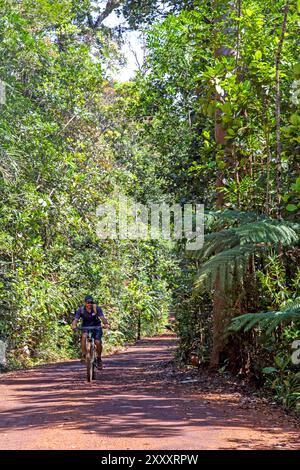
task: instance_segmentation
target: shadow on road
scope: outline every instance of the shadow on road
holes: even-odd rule
[[[155,437],[161,439],[182,434],[183,430],[207,427],[215,429],[234,428],[255,429],[272,436],[282,432],[288,433],[292,430],[287,426],[275,427],[271,419],[238,409],[237,403],[228,399],[216,392],[212,402],[208,405],[195,396],[189,394],[189,387],[166,381],[157,375],[155,364],[171,359],[175,346],[174,336],[164,336],[155,339],[144,340],[136,347],[125,353],[105,358],[103,371],[99,372],[97,380],[91,384],[85,383],[85,370],[83,365],[76,361],[49,365],[3,377],[0,381],[0,389],[6,388],[6,403],[3,407],[0,400],[0,431],[52,428],[61,427],[65,430],[72,429],[119,437]],[[262,442],[257,442],[258,449]]]

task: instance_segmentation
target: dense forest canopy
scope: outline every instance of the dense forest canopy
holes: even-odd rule
[[[179,337],[178,358],[184,364],[193,362],[227,370],[272,388],[278,399],[289,409],[299,404],[299,365],[291,360],[293,343],[300,339],[299,200],[300,111],[299,0],[152,1],[0,0],[0,73],[2,96],[0,107],[0,336],[7,345],[7,367],[11,368],[76,355],[78,346],[70,325],[74,311],[86,293],[93,293],[109,318],[112,326],[110,346],[118,346],[144,335],[153,335],[162,331],[170,313],[175,313],[175,328]],[[165,240],[140,240],[100,239],[96,232],[98,206],[115,197],[119,192],[138,202],[203,203],[205,207],[205,242],[202,250],[186,251],[184,240],[171,245]],[[123,63],[121,47],[127,30],[141,31],[145,38],[145,61],[133,79],[126,83],[110,78],[110,70]],[[112,13],[124,19],[122,26],[110,27],[106,21]]]

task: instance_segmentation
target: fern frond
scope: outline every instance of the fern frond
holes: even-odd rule
[[[239,227],[223,230],[205,235],[205,241],[204,246],[201,250],[193,252],[193,256],[202,259],[208,258],[222,251],[227,250],[235,246],[242,245],[256,244],[261,245],[278,245],[280,242],[282,246],[295,245],[299,240],[300,224],[292,224],[288,222],[269,220],[264,220],[242,225]]]
[[[270,334],[279,324],[284,323],[289,323],[293,321],[300,321],[300,297],[289,303],[280,311],[274,311],[254,313],[250,313],[242,315],[233,319],[229,328],[230,331],[236,332],[241,330],[248,331],[257,326],[261,327],[261,330],[265,330],[267,334]]]
[[[251,245],[246,246],[237,246],[233,248],[217,254],[204,263],[201,268],[198,275],[195,286],[196,291],[213,290],[218,274],[219,276],[220,286],[223,291],[226,288],[231,288],[233,282],[237,283],[241,282],[248,268],[249,256],[256,251],[258,251],[258,247]]]
[[[212,290],[218,274],[220,277],[220,286],[222,289],[231,287],[235,281],[235,284],[241,283],[248,267],[249,255],[271,248],[280,244],[283,246],[291,246],[295,245],[299,242],[300,224],[294,224],[287,221],[280,221],[269,219],[264,219],[217,232],[206,235],[204,246],[201,250],[192,252],[192,256],[196,257],[204,262],[199,272],[195,287],[196,291],[207,290]]]
[[[199,251],[192,252],[193,255],[204,260],[222,251],[230,249],[238,245],[240,240],[238,236],[232,228],[227,230],[223,230],[219,232],[214,232],[210,234],[205,235],[205,240],[203,248]]]
[[[253,243],[258,244],[263,243],[267,245],[270,244],[275,245],[280,243],[284,246],[291,245],[295,245],[299,240],[299,235],[296,230],[296,224],[290,224],[289,222],[283,221],[264,220],[262,221],[244,225],[235,229],[234,230],[237,236],[240,236],[240,244],[248,244]]]
[[[262,220],[266,218],[265,216],[252,212],[245,212],[229,209],[221,211],[209,211],[205,212],[205,224],[206,230],[211,231],[221,230],[226,227],[233,227],[242,224],[250,223],[258,220]]]

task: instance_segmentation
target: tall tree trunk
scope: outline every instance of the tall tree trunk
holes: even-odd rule
[[[284,15],[281,30],[281,35],[278,46],[275,63],[276,75],[276,184],[277,214],[279,218],[281,214],[281,148],[281,103],[280,80],[280,67],[282,50],[284,41],[287,23],[287,17],[289,9],[289,0],[287,0],[284,7]]]
[[[237,152],[235,146],[233,147],[234,165],[234,171],[236,187],[236,204],[239,211],[241,207],[241,200],[240,183],[239,164],[240,164]]]
[[[225,345],[224,342],[224,336],[223,325],[224,313],[226,305],[224,297],[222,293],[220,282],[220,273],[218,272],[215,283],[213,302],[213,342],[211,355],[210,360],[210,368],[217,368],[220,363],[220,356],[223,349]]]
[[[270,178],[271,156],[270,137],[269,132],[270,134],[268,114],[264,111],[268,109],[268,100],[262,91],[262,118],[264,135],[266,146],[266,170],[264,173],[266,180],[266,189],[265,208],[265,212],[268,216],[270,213],[271,206],[270,187]]]
[[[141,313],[139,310],[138,315],[137,330],[137,340],[140,340],[141,338]]]
[[[222,119],[222,112],[218,107],[215,112],[215,140],[217,144],[225,147],[226,143],[226,133],[223,127],[221,119]],[[216,208],[219,210],[224,207],[224,194],[222,190],[224,186],[224,177],[222,168],[217,170],[216,187]],[[220,102],[221,96],[216,93],[216,101]]]
[[[225,347],[224,332],[224,326],[223,321],[226,308],[226,300],[223,294],[220,283],[220,276],[218,272],[214,288],[213,307],[213,344],[210,362],[210,367],[214,368],[218,367],[220,360],[220,356]],[[225,161],[231,168],[235,165],[233,163],[232,148],[228,143],[226,137],[226,131],[222,123],[222,110],[216,107],[215,118],[215,138],[216,144],[224,149],[224,157]],[[223,170],[218,170],[216,180],[216,208],[219,210],[224,207],[224,194],[222,190],[224,186],[224,177]],[[221,59],[227,56],[231,56],[235,54],[234,50],[223,45],[219,45],[214,52],[215,57]],[[226,11],[222,18],[218,18],[215,20],[216,26],[215,33],[217,34],[219,28],[225,28],[227,31],[227,26],[223,24],[224,18],[226,19]],[[216,101],[220,103],[222,102],[223,98],[216,90]],[[228,1],[225,6],[229,9],[232,2]],[[213,6],[217,6],[217,2],[213,2]]]

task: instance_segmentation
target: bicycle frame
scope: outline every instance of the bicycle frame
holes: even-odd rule
[[[78,329],[83,331],[87,331],[86,340],[86,356],[87,374],[87,378],[88,382],[95,379],[95,370],[97,367],[97,350],[95,346],[95,341],[91,331],[95,331],[102,329],[100,328],[102,327],[99,326],[95,327],[78,327]]]

